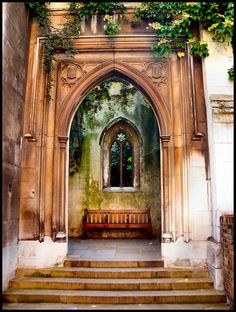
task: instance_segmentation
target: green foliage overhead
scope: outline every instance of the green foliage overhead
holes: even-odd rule
[[[115,13],[120,14],[124,14],[127,10],[127,9],[122,2],[102,2],[98,1],[100,2],[74,2],[70,3],[70,10],[75,14],[81,19],[84,17],[87,19],[88,18],[92,15],[97,14],[113,14]]]
[[[150,27],[156,30],[156,34],[159,39],[157,43],[153,45],[154,55],[156,57],[163,55],[167,55],[173,52],[172,49],[171,43],[175,42],[177,49],[178,56],[183,57],[185,53],[185,41],[190,48],[190,54],[196,56],[205,57],[209,55],[208,46],[207,42],[202,42],[199,37],[198,27],[199,27],[211,33],[213,41],[232,43],[234,28],[234,2],[146,2],[137,8],[135,16],[136,20],[138,18],[147,22]]]
[[[51,76],[51,72],[54,68],[53,63],[57,49],[60,49],[64,51],[69,55],[71,55],[75,52],[73,48],[73,45],[70,39],[70,33],[68,33],[68,29],[67,24],[61,31],[53,27],[50,18],[50,12],[46,5],[51,2],[37,2],[33,1],[31,2],[24,2],[28,7],[31,14],[37,21],[40,28],[41,36],[45,37],[44,38],[43,47],[44,63],[44,67],[48,77],[46,91],[46,97],[47,101],[51,100],[50,92],[54,82]]]
[[[137,88],[136,88],[128,82],[115,76],[113,76],[103,81],[98,85],[94,87],[84,99],[83,101],[83,105],[81,105],[81,110],[86,113],[96,114],[101,108],[102,102],[107,101],[108,108],[111,109],[110,105],[114,102],[119,102],[121,106],[124,106],[129,105],[129,97],[137,92]],[[111,86],[113,82],[120,82],[121,84],[120,94],[114,95],[110,95],[109,91]]]
[[[189,46],[190,54],[201,57],[206,57],[209,55],[208,44],[200,40],[199,33],[199,27],[207,31],[212,35],[212,39],[217,42],[225,42],[231,44],[233,40],[234,30],[234,2],[219,2],[144,2],[142,5],[137,7],[134,17],[131,23],[139,25],[139,21],[144,21],[148,23],[148,26],[156,30],[157,42],[152,46],[154,53],[154,57],[166,55],[173,53],[173,42],[176,50],[179,57],[184,57],[186,44]],[[50,73],[53,68],[53,63],[57,49],[61,49],[69,55],[75,53],[71,40],[71,36],[79,36],[80,32],[81,22],[83,18],[87,19],[96,14],[104,14],[104,30],[106,35],[113,36],[117,35],[121,29],[121,24],[114,18],[114,14],[120,14],[123,20],[127,20],[124,15],[127,10],[123,2],[71,2],[69,9],[71,16],[70,21],[66,23],[61,30],[56,29],[52,27],[50,17],[50,12],[46,5],[51,2],[40,2],[32,1],[24,3],[28,6],[32,16],[36,18],[41,30],[41,35],[45,37],[44,52],[44,61],[45,69],[49,76],[48,81],[47,95],[50,99],[50,91],[53,82],[50,77]],[[232,80],[232,69],[229,74]]]
[[[70,23],[74,27],[78,29],[83,18],[86,20],[93,15],[98,14],[106,15],[104,17],[105,25],[104,30],[106,35],[112,36],[116,35],[121,29],[121,25],[114,18],[113,14],[120,14],[124,20],[124,14],[127,10],[127,9],[122,2],[83,2],[85,3],[79,2],[74,2],[70,4],[70,10],[72,14],[72,19]]]

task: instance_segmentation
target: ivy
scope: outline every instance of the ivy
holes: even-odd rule
[[[116,21],[114,14],[121,14],[123,20],[125,20],[124,14],[127,10],[123,3],[117,2],[87,2],[83,3],[79,2],[72,2],[69,9],[74,17],[70,23],[79,29],[81,22],[84,17],[86,20],[93,15],[98,14],[105,15],[104,18],[105,23],[104,28],[105,34],[111,36],[115,36],[121,29],[121,24]]]
[[[70,156],[69,159],[69,175],[72,176],[77,172],[79,171],[79,169],[81,162],[82,150],[82,146],[85,136],[83,125],[83,114],[81,114],[80,110],[77,110],[77,111],[73,119],[70,132],[69,149]]]
[[[228,70],[228,79],[230,80],[234,80],[234,66],[233,66],[229,69]]]
[[[140,25],[140,20],[146,21],[149,27],[155,29],[158,40],[152,47],[155,58],[173,53],[171,44],[175,43],[178,57],[184,57],[186,44],[189,46],[191,55],[202,57],[206,57],[209,55],[208,44],[200,40],[196,27],[198,24],[205,30],[210,32],[214,41],[232,43],[234,32],[234,2],[146,2],[137,7],[131,26]],[[121,29],[121,25],[117,20],[115,14],[120,14],[122,20],[127,21],[124,14],[128,11],[123,2],[71,2],[69,8],[71,15],[70,21],[66,23],[61,30],[56,29],[52,26],[50,18],[50,12],[46,5],[51,2],[38,2],[32,1],[24,3],[27,5],[32,16],[36,18],[41,31],[41,35],[45,37],[43,46],[44,54],[44,62],[45,70],[48,75],[48,81],[46,91],[46,98],[50,100],[50,91],[53,85],[53,80],[51,77],[51,72],[54,67],[53,62],[55,59],[56,50],[60,49],[68,55],[72,56],[75,52],[70,36],[79,36],[82,20],[87,19],[96,14],[103,14],[105,23],[104,30],[106,35],[111,36],[117,35]],[[231,70],[229,76],[232,78]]]
[[[28,6],[29,11],[31,16],[36,18],[37,22],[38,22],[39,26],[45,33],[50,32],[51,24],[51,22],[49,18],[49,11],[46,6],[46,4],[48,4],[51,2],[25,2],[26,6]]]
[[[25,2],[29,9],[29,11],[32,17],[36,18],[39,26],[41,35],[44,37],[43,46],[44,66],[47,76],[46,97],[47,101],[51,101],[51,90],[54,84],[54,81],[51,76],[51,73],[54,68],[53,62],[55,59],[55,54],[58,49],[62,49],[68,55],[72,56],[75,51],[72,43],[70,37],[71,33],[68,32],[68,28],[67,24],[61,31],[53,27],[50,18],[50,12],[46,5],[51,2]]]
[[[100,111],[104,102],[106,102],[109,110],[112,111],[114,103],[119,103],[121,107],[127,107],[133,104],[132,103],[133,96],[138,90],[128,82],[115,76],[113,76],[103,81],[92,89],[89,94],[86,95],[82,103],[79,108],[80,113],[83,115],[86,114],[88,122],[91,128],[94,126],[94,115]],[[120,94],[110,94],[110,88],[115,81],[121,84],[120,90]]]
[[[106,23],[106,25],[104,25],[105,34],[110,36],[114,36],[118,34],[117,33],[121,30],[121,25],[115,21],[114,22],[113,16],[109,15],[105,15],[104,20]]]
[[[123,107],[127,107],[133,104],[132,100],[134,94],[139,91],[132,85],[128,82],[115,76],[113,76],[101,82],[101,83],[96,86],[87,94],[77,110],[72,122],[70,133],[69,148],[70,153],[69,162],[69,173],[71,177],[77,172],[79,172],[80,164],[81,164],[82,148],[85,136],[84,122],[84,118],[86,118],[86,121],[90,128],[93,128],[96,121],[93,117],[102,109],[102,105],[105,101],[109,110],[112,110],[114,103],[119,103]],[[110,94],[110,89],[113,83],[117,82],[121,84],[120,90],[120,94]]]
[[[206,57],[209,55],[208,44],[200,40],[198,32],[195,28],[199,25],[203,29],[210,33],[211,33],[213,41],[220,42],[225,42],[229,44],[233,44],[234,26],[234,2],[146,2],[137,8],[135,14],[134,19],[140,19],[148,23],[148,26],[156,30],[156,34],[158,39],[157,43],[153,44],[154,57],[172,54],[173,50],[170,43],[175,42],[177,50],[177,55],[182,58],[185,54],[185,42],[189,46],[191,55],[202,57]]]

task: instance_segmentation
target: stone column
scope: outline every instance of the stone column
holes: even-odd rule
[[[163,201],[162,208],[162,238],[163,242],[171,242],[172,240],[172,235],[170,230],[171,224],[171,216],[169,204],[170,204],[169,195],[170,197],[169,190],[169,144],[170,136],[168,135],[163,135],[162,137],[161,135],[162,149],[162,188],[163,192],[162,201]]]
[[[68,137],[64,136],[60,136],[62,137],[58,137],[60,145],[59,160],[59,185],[58,193],[59,199],[58,203],[59,207],[58,212],[58,219],[57,221],[58,231],[56,234],[56,240],[61,241],[65,241],[66,237],[66,230],[65,217],[66,197],[65,195],[66,191],[66,147],[68,139]]]

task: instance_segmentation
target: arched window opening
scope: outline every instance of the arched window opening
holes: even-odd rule
[[[127,119],[120,117],[114,121],[104,129],[100,142],[102,149],[102,188],[107,191],[112,190],[117,191],[121,190],[122,191],[134,191],[140,189],[140,168],[141,146],[141,137],[135,125]]]
[[[121,132],[117,134],[115,141],[111,144],[110,151],[110,187],[133,187],[133,154],[132,150],[133,150],[131,143],[126,139],[125,133]]]

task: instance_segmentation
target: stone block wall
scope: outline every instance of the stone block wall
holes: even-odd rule
[[[224,215],[220,217],[220,232],[223,255],[223,271],[224,281],[223,279],[224,287],[229,303],[232,308],[234,307],[234,216],[232,215]]]
[[[2,234],[2,241],[3,253],[2,257],[3,281],[3,288],[7,288],[8,280],[14,275],[17,264],[17,251],[19,220],[19,204],[20,200],[19,195],[20,168],[21,150],[24,105],[26,76],[28,57],[29,31],[28,12],[23,2],[4,2],[2,14],[3,19],[2,24],[3,28],[2,45],[3,56],[2,60],[3,68],[2,84],[3,100],[3,114],[2,118],[3,126],[3,133],[2,137],[3,149],[3,173],[2,178],[3,184],[2,219],[3,223]]]

